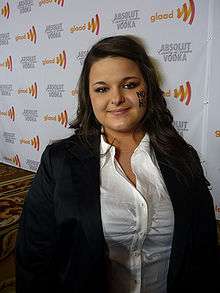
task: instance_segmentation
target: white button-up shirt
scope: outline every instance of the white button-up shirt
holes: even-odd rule
[[[136,187],[129,181],[121,167],[115,158],[115,148],[106,143],[102,136],[100,149],[101,153],[100,165],[101,167],[101,212],[104,234],[109,250],[109,257],[112,263],[112,293],[165,293],[166,291],[168,269],[173,233],[174,221],[173,208],[154,153],[150,148],[149,140],[149,136],[146,134],[132,155],[131,160],[131,168],[136,177]]]

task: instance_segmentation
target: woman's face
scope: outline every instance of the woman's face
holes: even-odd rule
[[[139,69],[139,68],[135,62],[129,59],[121,57],[106,57],[94,63],[91,68],[89,76],[89,92],[94,113],[97,119],[104,128],[106,134],[108,135],[114,136],[120,133],[130,133],[135,130],[138,131],[142,130],[137,128],[146,111],[147,103],[147,89],[142,74]]]

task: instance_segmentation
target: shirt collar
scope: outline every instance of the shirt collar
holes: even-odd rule
[[[103,133],[101,136],[100,145],[100,167],[103,168],[103,167],[108,160],[111,159],[114,161],[115,153],[115,147],[112,145],[108,144],[105,140]],[[141,152],[146,152],[150,154],[150,139],[148,134],[146,132],[145,134],[138,146],[136,148],[132,156],[135,154],[135,155]]]

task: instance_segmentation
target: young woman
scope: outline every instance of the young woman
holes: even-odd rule
[[[197,153],[177,132],[172,125],[173,119],[160,89],[154,68],[142,45],[135,38],[126,36],[116,36],[103,39],[93,46],[86,57],[79,82],[79,103],[77,116],[72,126],[76,131],[73,136],[47,147],[43,154],[40,166],[25,202],[17,240],[17,293],[36,292],[93,292],[130,293],[201,292],[218,292],[216,275],[217,263],[217,248],[216,225],[213,204]]]

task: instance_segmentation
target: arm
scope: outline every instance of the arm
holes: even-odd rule
[[[56,276],[55,267],[55,259],[54,255],[56,243],[56,234],[53,201],[53,192],[55,184],[53,177],[50,159],[50,147],[47,147],[42,156],[40,165],[29,192],[25,200],[18,233],[16,245],[16,285],[17,293],[36,292],[56,292],[55,287]]]

